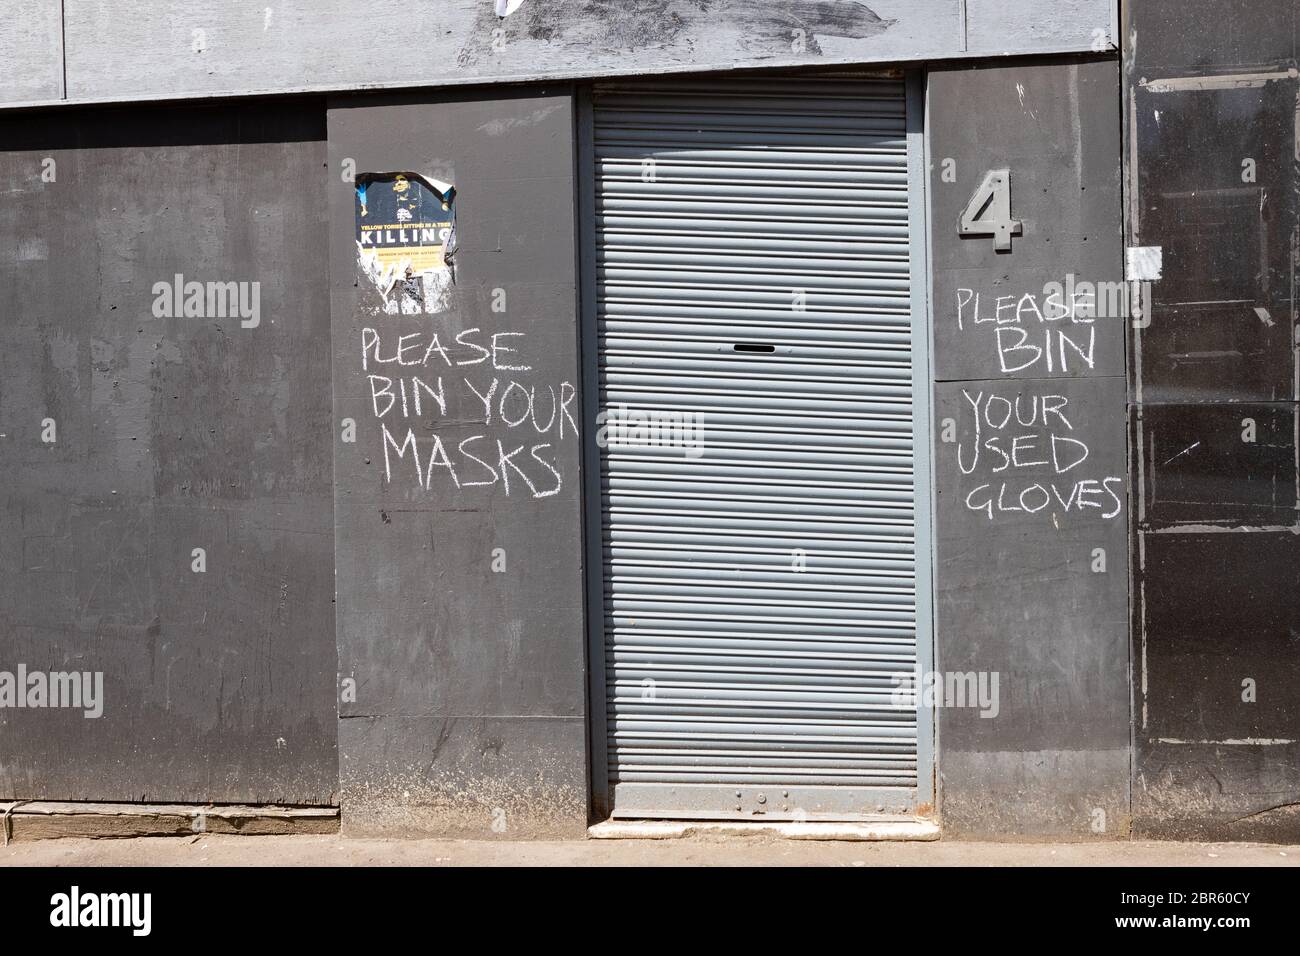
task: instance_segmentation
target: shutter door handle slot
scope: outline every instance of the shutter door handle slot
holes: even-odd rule
[[[775,350],[775,346],[756,343],[736,343],[733,347],[734,351],[746,353],[773,353]]]

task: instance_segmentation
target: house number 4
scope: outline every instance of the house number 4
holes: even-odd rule
[[[972,196],[961,216],[958,234],[965,237],[993,236],[997,251],[1010,251],[1012,247],[1012,237],[1023,234],[1022,222],[1012,218],[1011,209],[1009,169],[1004,168],[987,171],[980,186]]]

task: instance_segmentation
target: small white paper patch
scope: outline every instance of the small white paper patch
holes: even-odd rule
[[[1152,246],[1150,247],[1127,247],[1126,252],[1126,281],[1156,281],[1160,279],[1162,274],[1162,247]]]

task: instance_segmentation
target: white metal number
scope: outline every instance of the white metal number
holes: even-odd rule
[[[1012,236],[1023,235],[1022,222],[1011,217],[1010,179],[1009,169],[1003,168],[988,171],[980,186],[973,195],[961,216],[959,230],[960,236],[993,236],[996,250],[1009,251],[1012,247]]]

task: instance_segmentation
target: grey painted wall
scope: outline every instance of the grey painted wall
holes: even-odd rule
[[[39,26],[28,22],[29,0],[0,0],[0,19],[20,23],[12,61],[0,56],[0,103],[58,99],[60,67],[65,67],[70,100],[135,99],[383,85],[415,85],[649,73],[756,66],[825,65],[1012,54],[1114,49],[1114,0],[1054,0],[1047,16],[1040,0],[647,0],[528,0],[507,19],[496,17],[494,0],[327,2],[320,0],[265,0],[199,4],[178,0],[64,0],[66,63],[58,60],[57,1],[41,0]]]
[[[355,831],[396,829],[491,836],[580,834],[587,823],[585,668],[583,617],[579,378],[576,280],[573,104],[567,88],[409,98],[335,100],[330,111],[330,264],[333,316],[339,657],[343,678],[357,682],[355,700],[341,704],[340,749],[345,827]],[[447,308],[431,314],[385,314],[379,291],[358,271],[353,186],[340,175],[348,159],[358,171],[405,171],[436,177],[458,187],[456,279]],[[387,410],[373,399],[368,374],[441,383],[447,406]],[[402,459],[383,436],[386,427],[399,447],[411,428],[423,466],[440,440],[453,467],[435,466],[423,482],[408,451]],[[407,366],[374,365],[375,357],[392,358],[402,336],[410,349]],[[363,369],[363,329],[375,329],[381,344]],[[489,359],[467,342],[490,348],[494,337],[505,350]],[[342,441],[343,420],[356,421],[356,442]],[[435,334],[448,353],[424,359]],[[486,394],[498,382],[489,413],[475,393]],[[522,447],[510,465],[500,460]]]
[[[95,720],[74,709],[0,709],[0,798],[204,802],[330,803],[337,787],[328,310],[325,275],[323,103],[290,100],[273,107],[75,112],[0,119],[0,403],[0,670],[103,672],[103,713]],[[259,282],[258,319],[158,316],[154,284],[185,276],[186,281]],[[195,548],[204,549],[205,571],[195,571]]]
[[[998,673],[1001,706],[995,717],[971,708],[941,707],[938,720],[939,800],[945,833],[955,836],[992,835],[1122,837],[1128,832],[1129,712],[1126,538],[1128,507],[1125,449],[1124,320],[1122,316],[1043,319],[1089,301],[1084,284],[1122,280],[1118,63],[1111,61],[1064,60],[933,71],[929,79],[935,403],[937,662],[940,673]],[[992,238],[958,236],[959,217],[989,169],[1009,169],[1012,213],[1023,224],[1009,251],[997,252]]]
[[[61,0],[3,0],[0,4],[0,22],[4,22],[4,29],[0,31],[0,103],[57,100],[63,97],[63,62]]]
[[[7,533],[0,537],[0,646],[44,663],[107,661],[109,700],[130,700],[111,736],[61,713],[33,732],[30,714],[0,716],[19,758],[3,765],[13,794],[109,799],[238,799],[321,803],[340,785],[348,830],[508,837],[581,834],[588,812],[581,480],[573,95],[568,87],[339,97],[330,103],[326,158],[319,103],[188,114],[110,114],[96,126],[63,112],[6,123],[0,160],[13,201],[0,209],[1,308],[23,319],[6,328],[0,403]],[[937,669],[999,674],[998,716],[942,707],[938,729],[940,817],[949,835],[1124,836],[1128,831],[1129,689],[1123,317],[1040,323],[1049,282],[1118,282],[1121,271],[1117,62],[1065,59],[937,69],[929,77],[937,497]],[[446,309],[393,315],[358,266],[351,171],[421,172],[458,186],[456,278]],[[115,314],[148,315],[154,280],[190,270],[204,278],[262,277],[267,321],[259,330],[120,322]],[[1012,214],[1024,223],[1009,253],[956,233],[959,216],[988,168],[1011,169]],[[368,375],[443,381],[448,407],[378,413]],[[1050,338],[1055,356],[1003,371],[996,329],[1025,329],[1024,346]],[[189,550],[195,537],[213,541],[203,593],[190,590]],[[38,180],[44,155],[73,164],[65,195]],[[61,441],[45,448],[31,412],[53,408]],[[383,438],[385,426],[399,446],[411,431],[422,470]],[[328,608],[330,559],[336,572],[337,621]],[[206,443],[190,454],[168,451],[172,440]],[[428,467],[436,435],[449,461]],[[363,350],[363,329],[379,337],[379,352]],[[333,512],[325,440],[333,440]],[[497,379],[490,420],[480,399]],[[1012,367],[1035,353],[1011,348]]]

